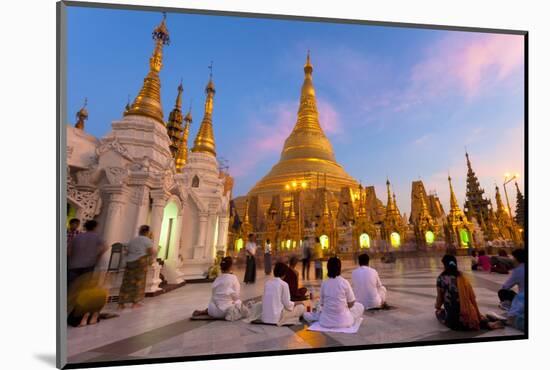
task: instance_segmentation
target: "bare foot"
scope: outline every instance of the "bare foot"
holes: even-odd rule
[[[133,308],[140,308],[144,306],[142,303],[133,303],[131,307],[131,308],[135,309]]]
[[[81,320],[81,321],[78,327],[83,327],[87,325],[88,324],[88,320],[90,315],[89,313],[85,313]]]
[[[192,315],[193,317],[205,315],[207,314],[207,310],[196,310],[194,311],[193,311]]]
[[[99,312],[94,312],[91,317],[88,324],[90,325],[94,325],[98,323],[99,317]]]

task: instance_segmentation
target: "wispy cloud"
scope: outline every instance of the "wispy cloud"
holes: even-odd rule
[[[495,84],[504,80],[523,65],[524,51],[522,36],[512,35],[482,34],[460,34],[451,34],[430,47],[425,59],[421,61],[413,67],[410,79],[411,85],[411,92],[425,98],[435,97],[443,93],[457,92],[470,99],[494,87]]]

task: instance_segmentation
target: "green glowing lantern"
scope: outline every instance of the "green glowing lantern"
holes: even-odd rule
[[[459,233],[460,237],[461,244],[464,246],[468,246],[470,239],[468,231],[465,229],[460,229]]]
[[[319,239],[320,239],[320,244],[321,242],[322,249],[328,249],[329,247],[329,239],[327,235],[321,235]]]
[[[362,233],[359,238],[360,249],[361,248],[370,248],[370,238],[368,234],[366,233]]]
[[[427,231],[425,234],[425,239],[427,244],[431,245],[434,241],[435,240],[435,236],[433,232],[431,231]]]
[[[395,232],[392,232],[390,235],[390,240],[392,247],[397,248],[400,246],[400,237],[399,233]]]

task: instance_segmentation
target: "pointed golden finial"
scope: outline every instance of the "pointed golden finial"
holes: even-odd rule
[[[244,223],[248,224],[249,222],[249,200],[250,199],[246,198],[245,207],[245,212],[244,217],[243,219]]]
[[[191,123],[193,121],[192,114],[192,100],[191,98],[189,108],[187,113],[185,117],[184,116],[184,121]]]
[[[125,104],[125,109],[123,114],[125,115],[130,109],[131,108],[130,103],[130,94],[128,94],[127,101],[126,106]]]
[[[310,52],[309,48],[307,52],[306,62],[304,66],[304,71],[306,75],[311,75],[313,71],[313,67],[311,63]]]
[[[85,121],[84,123],[84,121],[88,119],[88,112],[86,108],[87,106],[87,98],[85,98],[84,101],[82,108],[76,113],[77,122],[75,124],[75,128],[79,129],[84,130]]]
[[[495,198],[497,206],[497,212],[499,213],[503,211],[504,211],[507,213],[508,213],[508,209],[504,206],[500,193],[498,185],[495,184]]]
[[[170,40],[169,34],[166,25],[166,14],[164,11],[162,22],[153,30],[152,37],[155,43],[155,47],[152,55],[149,61],[149,72],[145,78],[142,88],[136,97],[132,105],[125,115],[137,115],[146,116],[154,119],[164,125],[164,121],[160,93],[160,84],[159,73],[162,67],[162,54],[163,46],[169,44]]]
[[[451,211],[458,210],[460,210],[453,188],[451,178],[449,174],[448,179],[450,190],[450,203]]]
[[[204,116],[200,126],[199,130],[195,139],[193,149],[192,147],[192,152],[198,152],[207,153],[216,156],[215,140],[214,137],[212,120],[213,106],[213,99],[216,92],[212,78],[212,61],[209,67],[210,71],[210,79],[205,89],[206,97],[204,112]]]
[[[181,81],[177,88],[178,93],[176,99],[174,109],[170,112],[168,122],[166,126],[167,133],[171,141],[170,148],[172,155],[176,161],[180,150],[182,139],[182,135],[183,127],[182,129],[183,115],[181,109],[181,102],[182,98],[183,88],[182,82]]]
[[[395,209],[395,205],[393,202],[392,191],[391,193],[390,182],[388,178],[387,179],[386,183],[387,189],[387,209],[390,210],[391,210]]]

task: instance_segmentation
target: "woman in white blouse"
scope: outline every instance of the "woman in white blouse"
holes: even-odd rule
[[[336,257],[331,257],[327,263],[327,274],[329,278],[323,281],[321,287],[320,298],[321,312],[304,313],[304,318],[308,321],[319,321],[320,325],[326,328],[343,328],[353,326],[356,320],[362,316],[365,308],[362,304],[355,301],[355,297],[351,285],[347,280],[340,276],[341,272],[341,261]]]
[[[266,281],[264,288],[264,292],[261,305],[262,305],[261,320],[264,323],[275,324],[279,326],[289,324],[299,324],[299,318],[304,314],[304,306],[300,303],[296,304],[291,301],[290,293],[288,284],[283,280],[288,268],[284,263],[279,262],[275,264],[273,272],[274,277]]]
[[[231,271],[233,262],[231,257],[224,257],[220,263],[221,273],[215,280],[212,285],[212,296],[206,310],[197,310],[193,312],[193,316],[201,316],[208,315],[215,318],[224,318],[231,321],[246,317],[247,313],[247,309],[240,299],[240,284],[237,278]]]

